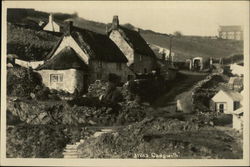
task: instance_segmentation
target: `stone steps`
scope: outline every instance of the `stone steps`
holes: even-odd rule
[[[75,143],[76,144],[70,144],[66,145],[66,146],[63,153],[65,159],[73,159],[80,158],[80,154],[77,149],[77,148],[80,144],[84,143],[84,141],[82,138],[80,141]],[[104,129],[100,129],[102,130],[100,131],[95,132],[92,136],[89,137],[93,137],[95,138],[101,135],[101,134],[106,133],[114,132],[115,130],[111,128],[102,128]]]

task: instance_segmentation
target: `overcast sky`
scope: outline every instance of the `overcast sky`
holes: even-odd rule
[[[24,3],[12,2],[8,2],[16,7],[25,8],[34,8],[37,10],[49,12],[55,12],[72,13],[77,12],[80,17],[91,20],[107,23],[111,22],[113,15],[118,15],[121,24],[130,23],[143,29],[150,29],[158,32],[167,33],[172,33],[175,31],[180,31],[186,35],[217,35],[217,30],[219,25],[244,25],[246,20],[249,20],[245,17],[248,15],[249,7],[248,1],[205,1],[162,1],[156,2],[145,1],[141,2],[137,1],[133,2],[123,1],[114,2],[116,1],[92,2],[83,2],[79,1],[71,2],[65,1],[59,2],[57,1],[53,2],[49,1],[41,2],[28,1]]]

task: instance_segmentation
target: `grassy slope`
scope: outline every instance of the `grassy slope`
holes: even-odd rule
[[[19,58],[23,59],[24,60],[40,60],[44,59],[47,54],[51,51],[53,47],[57,42],[57,41],[61,38],[57,36],[43,31],[37,31],[29,29],[27,29],[10,24],[8,24],[7,27],[7,53],[10,54],[17,54]]]
[[[179,38],[175,37],[173,39],[173,51],[176,55],[176,60],[182,61],[187,58],[199,56],[207,58],[210,57],[216,58],[229,56],[233,54],[243,54],[243,42],[241,41],[211,39],[203,37],[194,37],[184,36]],[[76,26],[94,31],[104,34],[106,33],[106,24],[88,20],[74,16],[70,18],[70,14],[69,16],[57,17],[57,21],[62,23],[64,19],[69,19],[73,21]],[[167,34],[156,33],[156,32],[149,30],[141,30],[141,34],[145,40],[149,43],[151,43],[162,47],[169,48],[169,39]],[[38,14],[34,14],[26,16],[27,17],[38,18]],[[43,12],[43,16],[39,17],[39,19],[46,20],[45,14]],[[134,26],[129,24],[125,25],[130,28]],[[49,42],[48,42],[48,44],[54,44]],[[108,27],[111,25],[109,23]]]

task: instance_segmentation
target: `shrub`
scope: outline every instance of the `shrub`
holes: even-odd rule
[[[33,125],[23,124],[12,128],[8,127],[7,132],[7,157],[10,158],[63,158],[62,152],[66,145],[70,143],[72,144],[81,140],[94,133],[90,130],[81,128],[82,127],[59,125],[53,125],[49,124],[45,125]]]
[[[42,84],[40,75],[34,72],[30,69],[28,69],[20,67],[16,67],[8,69],[7,74],[7,95],[23,97],[29,97],[30,95],[30,93],[34,92],[37,86],[41,86],[42,88]]]

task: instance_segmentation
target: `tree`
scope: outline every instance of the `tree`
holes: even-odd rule
[[[174,34],[176,37],[182,37],[183,36],[182,32],[178,31],[175,31]]]

